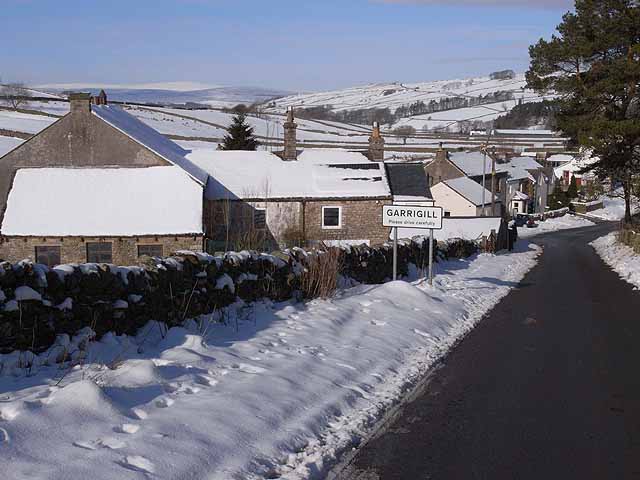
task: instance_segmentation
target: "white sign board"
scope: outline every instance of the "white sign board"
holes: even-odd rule
[[[385,205],[383,208],[383,226],[388,227],[404,228],[433,229],[439,230],[443,228],[443,219],[444,213],[442,207],[405,206],[395,205]]]

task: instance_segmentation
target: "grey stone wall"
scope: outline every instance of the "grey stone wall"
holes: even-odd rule
[[[138,245],[163,245],[163,256],[169,256],[180,250],[203,251],[203,236],[143,236],[139,237],[51,237],[44,238],[38,237],[0,237],[0,260],[5,260],[11,262],[17,262],[26,259],[35,261],[35,246],[61,246],[61,264],[74,263],[87,263],[87,242],[107,242],[112,243],[113,263],[117,265],[135,265],[139,264],[138,251]]]

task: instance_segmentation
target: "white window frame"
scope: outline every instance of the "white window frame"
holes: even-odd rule
[[[342,229],[343,222],[342,221],[342,206],[323,206],[321,214],[321,221],[322,229],[329,230],[337,230]],[[338,209],[338,226],[326,226],[324,222],[325,222],[325,209]]]
[[[268,228],[267,207],[253,207],[254,210],[253,215],[253,227],[255,230],[262,231],[266,231]],[[255,215],[256,211],[263,211],[264,213],[264,227],[260,228],[256,226]]]

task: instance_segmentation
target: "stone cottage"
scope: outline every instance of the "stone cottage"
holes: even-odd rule
[[[370,161],[359,153],[334,150],[305,150],[294,160],[285,160],[270,152],[195,150],[187,158],[211,175],[205,193],[204,217],[209,250],[244,249],[274,249],[279,247],[319,244],[380,244],[388,239],[389,229],[382,226],[382,205],[391,203],[392,198],[384,164]]]
[[[208,180],[207,174],[185,158],[186,151],[117,106],[109,105],[104,93],[93,102],[89,94],[71,94],[70,99],[70,112],[59,120],[0,159],[0,258],[15,261],[28,258],[47,265],[80,262],[135,264],[141,255],[167,255],[179,249],[201,250],[203,246],[204,228],[202,216],[204,189]]]

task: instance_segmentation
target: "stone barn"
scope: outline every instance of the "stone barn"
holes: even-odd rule
[[[188,152],[120,108],[107,103],[106,95],[101,95],[92,103],[90,94],[71,94],[68,114],[0,159],[0,258],[12,261],[29,259],[48,265],[85,262],[112,263],[123,265],[136,264],[142,255],[161,256],[183,249],[202,250],[204,233],[203,218],[203,193],[209,176],[185,157]]]

